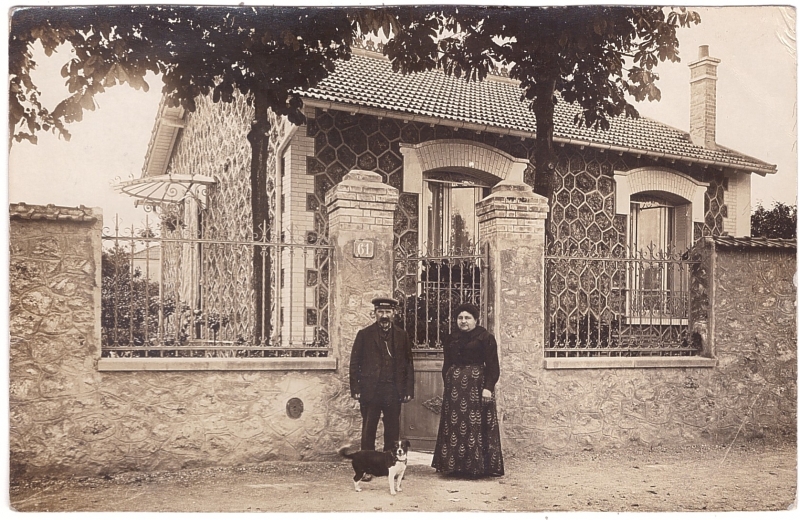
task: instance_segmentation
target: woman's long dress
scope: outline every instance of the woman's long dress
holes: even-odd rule
[[[437,471],[472,477],[491,476],[502,476],[504,472],[495,400],[482,402],[482,389],[489,389],[494,397],[494,387],[499,377],[499,365],[497,355],[497,345],[494,337],[480,326],[466,333],[458,332],[445,348],[443,369],[444,391],[439,429],[432,465]]]

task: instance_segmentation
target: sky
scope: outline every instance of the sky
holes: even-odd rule
[[[642,114],[688,132],[689,116],[689,63],[696,60],[699,45],[709,45],[711,57],[719,58],[717,93],[717,143],[778,166],[778,173],[764,177],[753,175],[751,204],[763,203],[767,208],[775,201],[797,204],[797,98],[795,49],[784,44],[779,37],[787,28],[778,6],[695,8],[703,19],[700,25],[679,31],[681,63],[666,62],[659,65],[661,101],[636,104]],[[105,227],[113,231],[115,213],[119,214],[122,227],[140,226],[146,216],[142,208],[134,208],[133,199],[116,191],[113,183],[140,176],[160,97],[161,84],[158,77],[148,76],[149,92],[137,91],[127,86],[117,86],[96,97],[99,109],[84,113],[83,121],[69,125],[72,139],[68,142],[50,133],[40,133],[38,144],[14,143],[9,154],[9,202],[98,207],[103,209]],[[41,87],[44,101],[52,107],[67,94],[58,70],[68,56],[68,49],[62,49],[52,58],[38,56],[39,69],[34,77]]]

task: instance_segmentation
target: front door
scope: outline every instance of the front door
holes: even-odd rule
[[[403,407],[401,418],[401,437],[409,439],[414,450],[432,451],[436,443],[443,390],[442,365],[443,359],[442,348],[454,326],[452,319],[453,310],[462,303],[469,302],[483,308],[486,300],[482,292],[481,280],[485,278],[486,263],[478,247],[478,228],[474,204],[486,194],[487,188],[474,179],[462,175],[441,173],[426,178],[420,206],[420,237],[419,252],[396,252],[395,289],[401,304],[402,321],[414,345],[415,383],[415,399]]]

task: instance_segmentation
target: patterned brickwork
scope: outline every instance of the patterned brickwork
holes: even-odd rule
[[[605,152],[590,148],[556,146],[557,161],[554,192],[549,221],[553,253],[578,248],[587,253],[625,257],[628,236],[627,217],[616,214],[614,172],[644,167],[669,168],[709,184],[705,210],[706,224],[696,223],[695,237],[711,234],[721,235],[726,214],[722,174],[703,167],[661,162],[645,157]],[[515,137],[391,119],[366,115],[316,109],[307,126],[307,135],[314,140],[314,156],[307,159],[307,173],[315,177],[315,193],[312,197],[318,223],[325,222],[324,207],[321,203],[324,194],[352,165],[377,172],[386,183],[399,188],[403,186],[400,144],[412,145],[436,139],[456,140],[457,144],[447,147],[448,154],[464,148],[463,154],[470,155],[469,142],[481,143],[534,163],[533,141]],[[402,193],[395,215],[395,245],[403,251],[414,251],[418,246],[419,195],[412,193]],[[420,157],[420,162],[437,168],[449,166],[456,169],[465,162],[464,157],[453,157],[440,153],[438,157]],[[602,281],[602,273],[580,273],[574,263],[559,263],[566,270],[556,278],[567,280],[589,274]],[[689,199],[693,194],[681,192],[678,186],[656,184],[652,189],[665,189]],[[533,166],[525,171],[525,181],[532,184]],[[473,162],[472,168],[485,162],[486,157]],[[324,224],[316,228],[324,233]]]
[[[709,182],[709,186],[705,194],[704,210],[705,218],[703,225],[702,236],[715,236],[722,235],[724,231],[724,218],[728,218],[728,209],[725,203],[725,189],[727,185],[727,180],[720,174],[710,176]],[[700,237],[696,233],[696,238]]]
[[[250,127],[252,108],[243,96],[237,95],[232,103],[215,103],[208,97],[198,98],[196,111],[190,114],[169,166],[169,172],[214,176],[218,182],[207,190],[207,205],[198,212],[197,205],[186,204],[180,224],[172,234],[189,238],[198,238],[202,231],[202,238],[235,241],[252,241],[252,223],[250,177],[251,149],[246,137]],[[234,247],[216,244],[205,244],[203,252],[203,283],[205,287],[206,309],[210,313],[224,316],[230,325],[224,328],[228,337],[219,339],[252,341],[253,319],[252,306],[239,303],[253,301],[252,274],[252,249],[247,247]],[[166,257],[174,276],[183,276],[186,287],[190,286],[191,257],[186,251],[182,255],[166,253]],[[202,220],[202,227],[198,226],[198,214]]]
[[[558,152],[554,193],[551,209],[551,230],[554,247],[565,249],[577,246],[586,251],[601,243],[605,245],[607,251],[612,251],[626,244],[626,219],[621,215],[615,215],[615,205],[613,171],[625,171],[639,166],[639,161],[635,159],[600,153],[590,149],[568,151],[561,147]],[[626,159],[633,163],[628,165]]]

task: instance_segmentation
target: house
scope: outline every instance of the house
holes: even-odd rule
[[[469,82],[434,71],[404,76],[393,72],[387,59],[370,49],[354,49],[353,57],[315,87],[302,93],[307,124],[298,127],[277,116],[272,123],[266,185],[270,202],[269,238],[254,242],[250,206],[250,150],[247,138],[252,110],[241,95],[228,105],[199,98],[194,114],[161,104],[140,179],[127,184],[126,190],[161,208],[163,237],[172,241],[163,272],[167,294],[177,294],[192,319],[165,316],[165,333],[175,344],[227,346],[230,357],[312,358],[341,377],[341,363],[333,352],[347,353],[347,338],[333,346],[331,323],[350,301],[331,303],[333,258],[327,197],[353,171],[375,172],[398,199],[391,218],[394,245],[391,290],[402,303],[400,320],[416,341],[419,370],[417,403],[405,408],[404,423],[426,422],[417,440],[430,443],[441,383],[436,376],[441,344],[450,327],[449,310],[465,299],[487,306],[487,278],[494,267],[481,247],[479,203],[504,184],[523,185],[531,182],[536,122],[514,81],[498,73],[481,82]],[[614,118],[608,131],[579,128],[572,123],[577,108],[562,102],[555,109],[556,187],[547,209],[550,238],[545,257],[544,336],[527,338],[547,368],[638,366],[638,359],[649,358],[648,366],[715,367],[708,343],[708,311],[692,299],[692,277],[702,263],[688,252],[702,237],[749,236],[751,175],[774,175],[776,167],[716,143],[716,71],[720,62],[703,46],[691,68],[691,115],[688,133],[649,119]],[[265,259],[262,285],[254,284],[254,255]],[[351,253],[356,258],[372,258],[372,242],[366,240]],[[348,327],[364,326],[370,317],[349,318]],[[210,350],[200,350],[200,356],[214,356]]]
[[[151,246],[135,252],[132,256],[132,263],[133,271],[139,273],[144,278],[153,281],[158,281],[161,277],[161,246]]]
[[[530,182],[536,119],[521,98],[516,82],[499,75],[472,84],[435,71],[405,76],[392,72],[390,64],[380,53],[357,48],[351,60],[339,64],[333,75],[303,94],[307,124],[299,128],[277,118],[273,125],[268,180],[272,229],[281,229],[280,239],[308,243],[328,235],[325,193],[353,169],[373,171],[401,192],[394,228],[397,250],[425,254],[465,250],[478,243],[475,205],[498,181],[513,178]],[[577,109],[562,102],[556,106],[554,142],[558,156],[556,186],[550,208],[551,251],[603,249],[617,257],[643,252],[652,255],[683,253],[702,236],[749,236],[751,174],[772,175],[777,168],[716,143],[716,70],[720,60],[709,56],[706,45],[692,64],[690,130],[685,132],[646,118],[614,118],[608,131],[578,128],[572,122]],[[147,153],[142,179],[134,182],[140,189],[171,177],[184,204],[179,218],[194,239],[201,219],[205,238],[248,239],[251,232],[249,209],[249,150],[246,136],[250,108],[240,99],[227,107],[201,99],[196,114],[185,114],[181,108],[161,107]],[[684,267],[643,264],[625,272],[642,291],[686,292]],[[283,307],[284,323],[292,316],[295,332],[307,340],[315,335],[308,324],[326,311],[311,293],[287,296],[272,307]],[[319,268],[296,262],[281,275],[296,280],[314,278]],[[202,197],[186,197],[192,183],[203,188]],[[646,311],[651,297],[637,293]],[[554,310],[553,319],[575,320]],[[625,294],[628,308],[635,295]],[[239,316],[249,324],[253,317]],[[554,279],[563,282],[569,273]]]

